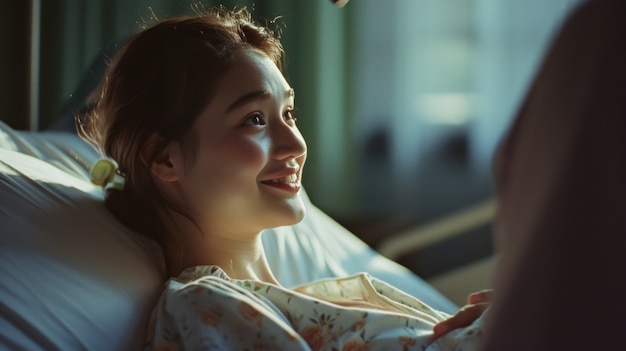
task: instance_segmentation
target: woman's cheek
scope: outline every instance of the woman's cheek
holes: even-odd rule
[[[232,160],[238,163],[242,166],[252,168],[263,167],[269,159],[269,148],[267,144],[252,140],[246,142],[234,143],[228,147],[231,152],[227,152]]]

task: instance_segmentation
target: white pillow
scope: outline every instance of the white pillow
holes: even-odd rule
[[[52,349],[135,350],[142,348],[145,324],[166,277],[161,249],[152,241],[127,229],[112,216],[103,205],[103,192],[88,181],[88,168],[99,157],[94,150],[74,134],[58,132],[50,133],[15,132],[0,121],[0,349],[48,350]],[[298,225],[267,230],[263,237],[270,264],[283,285],[290,286],[321,278],[366,271],[393,284],[444,311],[453,312],[456,306],[408,270],[382,257],[306,200],[308,215]]]

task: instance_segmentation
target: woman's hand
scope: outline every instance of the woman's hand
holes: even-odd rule
[[[481,316],[484,311],[488,308],[494,291],[488,288],[487,290],[483,290],[473,293],[468,296],[468,304],[462,307],[455,315],[444,321],[438,323],[434,326],[433,330],[435,338],[438,338],[446,334],[452,330],[468,326]]]

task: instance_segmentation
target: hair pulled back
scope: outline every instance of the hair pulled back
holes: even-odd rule
[[[107,192],[105,203],[108,209],[120,220],[132,229],[161,241],[164,235],[162,223],[158,219],[158,207],[170,208],[184,214],[184,209],[177,208],[160,194],[151,177],[149,165],[171,142],[182,142],[188,135],[195,121],[214,93],[221,77],[229,68],[234,53],[239,50],[250,49],[264,53],[281,69],[283,50],[281,43],[273,31],[255,22],[245,7],[232,11],[221,8],[215,8],[194,16],[183,16],[165,20],[134,35],[115,56],[101,84],[99,97],[92,112],[79,123],[78,129],[81,136],[96,146],[102,154],[116,161],[118,165],[118,173],[126,179],[123,190],[111,189]]]

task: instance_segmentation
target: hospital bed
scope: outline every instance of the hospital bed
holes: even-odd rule
[[[89,183],[88,174],[91,165],[100,156],[73,132],[38,132],[16,131],[0,121],[0,349],[49,350],[136,350],[142,347],[144,331],[151,310],[166,278],[162,253],[154,242],[125,228],[103,206],[103,190]],[[488,223],[494,210],[492,202],[447,220],[446,224],[436,223],[389,238],[380,248],[381,253],[375,251],[312,204],[305,193],[307,216],[300,224],[264,231],[263,238],[270,264],[282,285],[291,286],[316,279],[365,271],[412,294],[438,309],[453,313],[459,305],[437,290],[460,291],[465,295],[467,288],[454,285],[465,277],[474,282],[478,275],[488,283],[493,262],[480,267],[479,274],[460,271],[427,282],[393,260],[400,254],[446,238],[476,224],[475,219]]]

